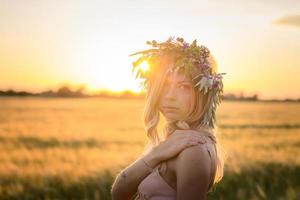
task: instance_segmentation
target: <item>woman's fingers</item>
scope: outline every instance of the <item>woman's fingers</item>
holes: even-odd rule
[[[192,144],[197,143],[197,144],[201,143],[205,143],[207,141],[203,138],[187,138],[184,142],[189,144],[192,143]]]
[[[172,157],[179,153],[182,150],[191,146],[192,146],[205,143],[207,140],[206,136],[198,134],[193,133],[195,132],[190,132],[184,131],[186,132],[181,131],[177,131],[174,135],[172,133],[171,137],[164,141],[160,143],[156,149],[156,152],[158,156],[161,160],[164,160]]]
[[[193,141],[189,141],[185,143],[185,147],[193,146],[198,144],[202,144],[201,143],[200,141],[191,140]]]
[[[202,143],[205,143],[206,141],[206,140],[205,136],[197,136],[192,139],[194,139]]]
[[[185,137],[188,139],[189,141],[189,139],[201,142],[201,143],[205,143],[206,141],[206,137],[204,136],[194,135],[190,135]]]
[[[199,139],[201,143],[205,143],[206,142],[206,138],[204,137],[207,137],[198,133],[200,132],[192,130],[175,130],[173,134],[174,134],[174,138],[175,137],[179,140],[183,140],[185,138],[192,138],[197,140],[198,139]],[[188,133],[186,132],[188,131]]]

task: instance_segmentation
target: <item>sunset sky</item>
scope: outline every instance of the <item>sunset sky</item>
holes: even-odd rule
[[[149,0],[111,1],[43,0],[0,0],[0,90],[11,89],[37,92],[57,88],[66,82],[74,86],[85,85],[89,92],[93,93],[103,88],[119,91],[124,89],[139,90],[138,84],[131,72],[131,63],[134,59],[129,54],[150,47],[145,44],[147,40],[165,41],[169,36],[183,37],[189,42],[197,38],[198,43],[208,47],[217,60],[219,67],[219,72],[225,72],[223,81],[225,93],[231,92],[236,93],[242,92],[246,95],[257,93],[261,99],[270,98],[300,98],[300,0],[257,0],[249,1],[243,0],[211,1],[191,0],[179,1]]]

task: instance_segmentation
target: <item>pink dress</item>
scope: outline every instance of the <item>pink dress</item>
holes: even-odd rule
[[[159,163],[161,164],[156,167],[155,167],[154,171],[144,178],[144,180],[140,182],[140,183],[137,190],[137,195],[134,200],[176,200],[177,193],[175,189],[168,184],[160,174],[159,170],[160,166],[163,163]],[[207,143],[201,144],[208,150],[210,157],[215,158],[213,149],[211,149],[216,147],[210,142],[205,142]],[[215,175],[215,169],[211,174],[211,181],[209,187],[210,188],[211,187],[213,183],[213,179]],[[212,161],[213,163],[213,158]]]

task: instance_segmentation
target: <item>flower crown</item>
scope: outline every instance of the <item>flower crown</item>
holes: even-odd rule
[[[149,45],[153,48],[146,50],[137,52],[129,55],[130,56],[141,54],[141,56],[135,61],[131,64],[133,65],[132,72],[136,72],[136,80],[139,76],[139,78],[144,80],[141,84],[144,88],[148,88],[149,80],[149,75],[151,70],[144,70],[138,66],[147,60],[149,64],[159,61],[160,57],[167,54],[175,56],[175,61],[174,65],[171,70],[176,72],[182,67],[187,67],[188,71],[192,70],[193,67],[197,67],[202,72],[191,80],[195,82],[194,87],[200,91],[204,90],[205,95],[208,91],[212,91],[211,100],[210,98],[208,109],[204,116],[202,123],[203,124],[213,127],[216,120],[215,116],[215,112],[216,106],[220,103],[222,96],[223,90],[222,75],[227,73],[216,73],[211,69],[211,64],[208,59],[210,52],[208,48],[202,45],[198,46],[196,39],[190,44],[186,42],[183,38],[178,37],[175,39],[174,37],[170,37],[164,42],[159,43],[154,40],[145,42]]]

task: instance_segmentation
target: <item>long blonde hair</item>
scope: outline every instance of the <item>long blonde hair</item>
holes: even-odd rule
[[[164,140],[177,129],[210,130],[209,138],[213,141],[216,148],[217,158],[217,167],[214,179],[214,184],[218,182],[222,179],[223,175],[224,167],[224,153],[218,139],[216,132],[217,127],[213,123],[209,126],[204,126],[200,123],[203,120],[204,114],[209,108],[209,103],[212,94],[211,91],[205,94],[201,91],[202,92],[197,91],[194,87],[194,96],[193,103],[191,106],[188,117],[183,121],[178,121],[166,123],[161,135],[158,131],[158,125],[160,121],[159,101],[166,76],[170,68],[173,64],[175,60],[172,56],[168,55],[168,56],[161,57],[159,61],[154,63],[149,63],[154,71],[150,71],[149,82],[146,94],[146,103],[144,109],[143,117],[145,130],[149,139],[147,145],[145,146],[143,154],[145,154],[152,150],[153,147],[157,146],[160,142]],[[188,76],[191,79],[201,72],[196,68],[194,68],[189,72],[184,66],[183,70],[184,74]],[[217,64],[211,53],[208,59],[211,65],[213,71],[217,72]]]

